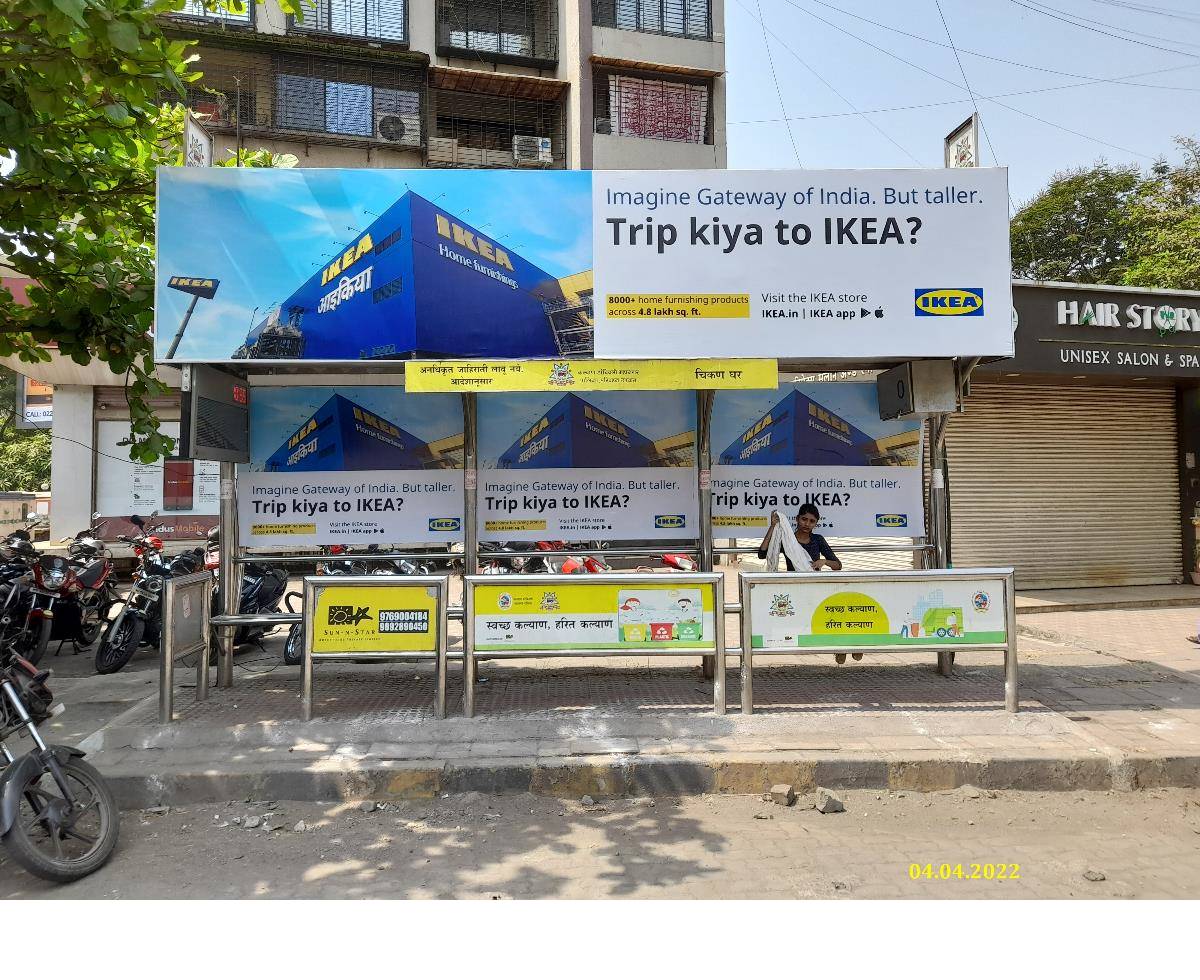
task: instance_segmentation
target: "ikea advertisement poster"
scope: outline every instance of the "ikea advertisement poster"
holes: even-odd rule
[[[481,397],[478,425],[480,469],[478,474],[477,515],[480,541],[579,541],[645,539],[694,539],[699,536],[696,479],[696,399],[689,391],[633,392],[491,394]]]
[[[747,357],[804,358],[1013,355],[1006,171],[1001,169],[866,171],[532,171],[159,168],[155,356],[161,362],[329,362],[423,358]]]
[[[237,497],[241,545],[251,547],[342,544],[414,544],[460,542],[463,536],[463,430],[461,402],[457,395],[408,394],[399,386],[328,387],[257,387],[251,405],[251,464],[239,474]]]
[[[820,512],[819,534],[844,537],[917,537],[925,534],[922,474],[922,427],[919,419],[880,421],[875,381],[782,382],[777,391],[717,392],[712,419],[713,466],[711,487],[714,534],[719,537],[763,537],[772,511],[779,509],[793,519],[801,505],[812,502]]]

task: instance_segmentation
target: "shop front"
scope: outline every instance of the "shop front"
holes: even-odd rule
[[[1193,516],[1200,516],[1200,470],[1196,469],[1200,376],[1200,294],[1085,285],[1014,282],[1013,299],[1017,320],[1015,357],[977,368],[962,413],[951,417],[948,427],[949,481],[953,519],[952,554],[955,566],[986,565],[1000,560],[1015,565],[1017,585],[1025,589],[1184,583],[1198,566]]]

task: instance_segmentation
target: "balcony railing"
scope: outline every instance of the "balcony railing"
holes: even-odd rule
[[[420,149],[424,144],[424,73],[419,69],[405,66],[290,54],[252,58],[243,52],[205,47],[198,66],[204,75],[189,91],[188,104],[216,130],[229,132],[240,126],[243,133],[286,140],[347,145],[366,144],[397,149]]]
[[[378,42],[408,43],[407,0],[302,0],[303,20],[288,16],[288,31],[316,34]]]
[[[593,0],[593,24],[597,26],[679,37],[696,40],[711,40],[712,32],[710,0]]]
[[[561,169],[565,167],[566,149],[565,114],[561,100],[543,100],[438,89],[429,90],[433,122],[427,145],[427,164],[434,167],[501,168],[525,166]]]
[[[552,0],[437,0],[437,52],[444,55],[540,66],[552,66],[557,63],[557,39],[556,8]]]
[[[710,86],[706,83],[686,82],[630,75],[599,74],[594,77],[593,101],[594,117],[594,131],[599,134],[657,139],[680,142],[711,143],[710,108]]]

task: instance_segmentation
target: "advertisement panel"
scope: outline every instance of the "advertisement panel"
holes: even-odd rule
[[[156,358],[184,362],[355,360],[414,358],[756,357],[814,359],[1011,355],[1012,343],[1006,170],[876,171],[512,171],[164,168],[158,172]],[[220,292],[202,301],[168,284],[181,280],[220,283]]]
[[[245,546],[448,543],[462,540],[463,428],[460,400],[452,395],[407,395],[402,387],[380,386],[341,387],[303,386],[255,389],[251,404],[251,464],[239,475],[237,499],[241,542]]]
[[[593,359],[588,360],[480,361],[412,361],[405,366],[406,384],[409,391],[453,392],[476,391],[539,391],[670,390],[775,388],[778,382],[777,363],[770,359],[726,359],[638,360]]]
[[[762,537],[774,509],[793,517],[804,503],[814,503],[821,516],[818,531],[827,536],[884,537],[919,537],[925,534],[922,475],[922,430],[920,420],[880,421],[875,381],[786,382],[776,391],[717,392],[713,405],[712,522],[716,536]]]
[[[478,535],[484,541],[558,541],[650,539],[693,539],[699,536],[695,471],[696,398],[688,391],[545,394],[525,393],[481,395],[479,405],[479,445],[480,465],[477,504]]]
[[[103,538],[113,540],[119,534],[133,535],[138,529],[128,518],[137,515],[146,519],[146,532],[167,540],[201,539],[218,523],[220,463],[200,460],[168,459],[146,464],[130,460],[125,442],[130,436],[129,421],[103,420],[96,423],[96,487],[95,508],[106,522],[102,529]],[[162,434],[175,438],[179,437],[179,422],[161,422]]]
[[[398,584],[382,586],[323,586],[317,591],[315,611],[312,618],[312,653],[324,655],[343,653],[436,653],[438,646],[437,587]]]
[[[1002,577],[913,581],[881,580],[870,583],[846,583],[816,575],[801,582],[756,583],[751,586],[752,648],[764,650],[826,646],[856,648],[946,643],[958,646],[1005,644],[1005,581]]]
[[[17,376],[17,408],[14,426],[19,429],[51,429],[53,421],[53,386],[25,376]]]
[[[632,651],[688,649],[716,650],[712,587],[659,584],[589,582],[585,580],[576,585],[548,584],[544,586],[505,583],[474,586],[475,650],[479,652],[511,650],[569,650],[627,648]]]

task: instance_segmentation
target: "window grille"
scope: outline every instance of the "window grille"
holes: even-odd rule
[[[710,0],[593,0],[593,24],[599,26],[701,40],[711,40],[711,23]]]
[[[557,62],[557,39],[556,8],[551,0],[437,0],[437,40],[439,53],[477,55],[488,61],[540,62],[553,63]]]
[[[596,133],[698,143],[711,143],[709,120],[710,88],[707,83],[684,82],[655,78],[610,74],[597,74],[593,100]]]
[[[377,41],[407,43],[407,0],[302,0],[303,20],[289,16],[288,24],[290,31],[335,35]]]
[[[206,20],[232,24],[250,25],[253,21],[253,9],[255,5],[255,0],[243,0],[243,8],[239,11],[234,11],[221,8],[213,9],[206,9],[203,0],[185,0],[184,6],[180,10],[171,11],[168,16],[192,18],[201,18]]]
[[[551,168],[565,167],[565,119],[561,100],[541,100],[446,90],[430,89],[434,121],[433,135],[443,140],[453,141],[455,146],[455,165],[469,167],[514,167],[514,136],[546,137],[551,140]]]

